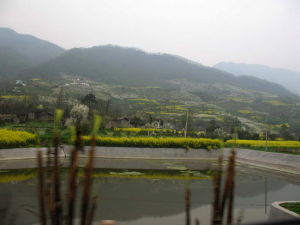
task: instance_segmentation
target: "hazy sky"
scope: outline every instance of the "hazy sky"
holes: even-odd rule
[[[300,0],[0,0],[0,26],[13,28],[20,33],[27,33],[52,42],[66,48],[79,47],[88,47],[97,45],[110,44],[140,48],[149,52],[161,52],[174,54],[186,57],[206,65],[211,66],[221,61],[229,61],[261,64],[300,71]]]

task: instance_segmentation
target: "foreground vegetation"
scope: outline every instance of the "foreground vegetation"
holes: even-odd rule
[[[15,131],[4,129],[0,129],[0,148],[22,147],[31,146],[29,145],[35,144],[39,141],[38,140],[37,136],[28,132],[22,131]]]
[[[188,149],[191,148],[218,149],[222,147],[222,141],[217,139],[195,138],[166,138],[144,137],[96,137],[96,144],[100,146],[115,146],[138,147],[142,147],[159,148],[157,147],[166,148],[184,148]],[[83,138],[86,144],[90,144],[90,137],[86,136]]]

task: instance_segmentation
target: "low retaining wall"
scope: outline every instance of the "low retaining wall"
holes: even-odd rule
[[[293,202],[297,202],[295,201],[278,201],[271,204],[270,215],[270,219],[275,220],[285,220],[296,219],[300,219],[300,215],[293,212],[285,208],[280,206],[280,204],[284,203]]]
[[[108,158],[132,158],[155,159],[215,159],[220,155],[220,150],[213,150],[209,151],[204,149],[195,149],[187,150],[180,148],[148,148],[110,147],[96,147],[95,157]],[[41,150],[44,155],[46,154],[47,148],[23,148],[21,149],[0,149],[0,160],[4,160],[31,159],[37,157],[37,150]],[[64,148],[59,150],[60,157],[69,156],[71,146],[64,146]],[[80,154],[81,157],[87,157],[87,153],[90,147],[85,147],[86,151]]]
[[[96,147],[95,157],[114,158],[132,158],[155,159],[215,159],[219,156],[220,152],[219,150],[211,150],[211,151],[203,149],[194,149],[188,150],[180,148],[144,148],[114,147]]]
[[[215,150],[195,149],[187,150],[179,148],[140,148],[118,147],[96,147],[95,156],[99,158],[126,159],[160,159],[193,160],[197,159],[208,160],[216,160],[221,153],[226,157],[228,156],[231,150],[227,148],[220,150]],[[259,151],[244,149],[237,149],[237,162],[263,168],[271,169],[291,173],[300,174],[300,155],[296,155],[277,153]],[[26,148],[24,149],[4,149],[0,150],[0,160],[36,159],[37,149],[35,148]],[[60,157],[68,156],[71,148],[70,146],[64,146],[64,151],[60,150]],[[39,148],[45,155],[47,148]],[[87,150],[85,153],[80,155],[82,157],[87,157]],[[89,147],[85,148],[89,150]]]
[[[296,174],[300,174],[300,155],[296,155],[279,153],[267,152],[254,150],[244,149],[237,149],[237,162],[244,164],[252,165],[258,167],[266,168],[267,169],[278,170],[282,172],[292,173]],[[230,151],[230,149],[223,149],[224,153],[224,155],[228,155]]]
[[[44,153],[42,154],[46,154],[47,150],[47,148],[17,148],[13,149],[0,149],[0,160],[10,160],[29,159],[33,159],[37,158],[37,150],[40,150]],[[60,156],[63,157],[64,157],[64,155],[63,151],[60,151]]]

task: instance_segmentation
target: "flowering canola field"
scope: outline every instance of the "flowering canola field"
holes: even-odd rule
[[[155,132],[168,133],[172,133],[176,132],[176,130],[170,129],[164,129],[148,128],[114,128],[114,131],[125,132],[141,133],[144,132]]]
[[[15,147],[22,147],[37,143],[37,139],[38,140],[36,135],[23,131],[15,131],[4,129],[0,129],[0,148]]]
[[[287,148],[296,149],[300,148],[300,142],[298,141],[267,141],[267,142],[264,140],[228,140],[226,143],[226,144],[233,145],[235,145],[236,142],[237,147],[247,147],[262,148],[268,146],[266,147],[273,148],[283,148],[281,149]]]
[[[219,139],[196,138],[171,138],[141,137],[96,137],[96,144],[100,146],[115,146],[136,147],[140,147],[163,148],[183,148],[190,149],[188,148],[216,149],[221,148],[223,143]],[[86,143],[90,143],[90,137],[85,136],[83,139]]]

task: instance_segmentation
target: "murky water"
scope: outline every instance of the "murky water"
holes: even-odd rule
[[[143,225],[180,225],[184,224],[184,190],[186,186],[190,187],[192,194],[192,206],[191,213],[193,219],[198,218],[202,224],[209,224],[211,213],[211,203],[213,198],[211,179],[203,177],[201,180],[196,175],[195,179],[188,179],[184,176],[167,176],[158,171],[156,176],[155,172],[151,172],[151,176],[144,176],[136,168],[132,174],[132,170],[123,177],[113,176],[103,176],[94,179],[93,194],[98,196],[99,200],[95,220],[108,219],[118,220],[118,224],[125,225],[132,225],[136,224]],[[243,223],[248,222],[260,221],[269,219],[269,204],[275,201],[288,200],[300,200],[300,181],[299,177],[295,177],[238,166],[237,171],[235,197],[235,219],[241,217]],[[34,213],[38,210],[36,186],[37,182],[35,177],[26,176],[15,179],[0,179],[0,225],[28,225],[37,223],[38,219]],[[134,175],[134,178],[130,178],[129,174]],[[114,172],[110,175],[118,174],[118,172]]]

